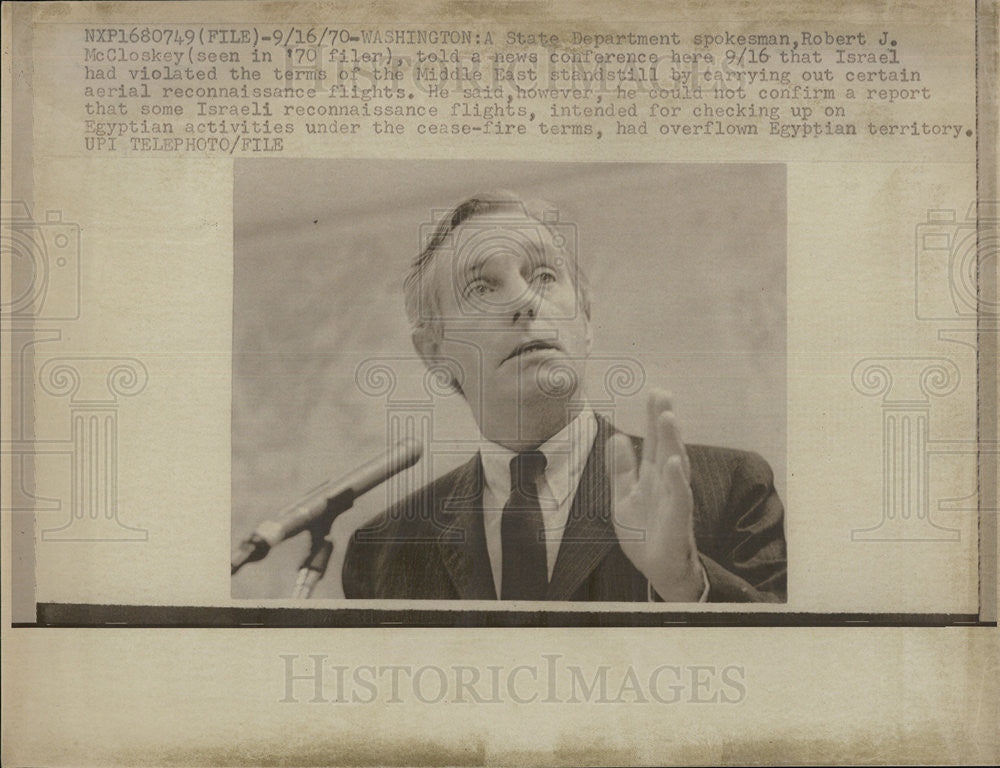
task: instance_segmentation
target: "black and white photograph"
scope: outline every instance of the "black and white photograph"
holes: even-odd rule
[[[424,161],[248,161],[237,163],[234,190],[233,508],[234,596],[549,602],[783,603],[787,596],[785,523],[785,168],[781,165],[710,165]]]

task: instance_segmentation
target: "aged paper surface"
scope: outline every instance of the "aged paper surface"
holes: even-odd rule
[[[2,372],[4,763],[10,765],[941,763],[997,762],[997,372],[996,3],[750,5],[734,3],[204,3],[4,4]],[[342,581],[349,541],[384,509],[495,445],[473,395],[497,335],[486,334],[463,369],[462,350],[430,360],[410,338],[424,307],[407,319],[403,276],[456,203],[498,187],[545,209],[502,221],[474,217],[434,245],[462,264],[461,237],[486,237],[488,262],[500,241],[556,243],[563,260],[540,279],[574,278],[549,384],[573,384],[601,423],[646,439],[649,392],[665,387],[695,467],[681,468],[700,511],[714,492],[742,516],[713,528],[694,512],[707,602],[625,597],[598,579],[544,603],[499,601],[498,557],[474,563],[486,587],[463,590],[424,564],[425,546],[396,583],[391,558],[365,560]],[[295,501],[320,498],[403,436],[417,440],[422,459],[326,522],[333,554],[309,601],[292,596],[309,537],[303,533],[231,573],[243,541]],[[433,317],[467,340],[478,318],[448,316],[436,303]],[[567,562],[555,560],[549,583],[561,583]],[[661,573],[626,557],[650,583]],[[564,535],[559,553],[589,546]],[[571,329],[587,331],[577,355]]]

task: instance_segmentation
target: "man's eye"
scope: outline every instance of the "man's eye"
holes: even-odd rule
[[[533,279],[543,283],[551,283],[557,281],[557,274],[552,268],[538,268],[533,275]]]
[[[487,294],[491,291],[490,285],[485,281],[481,280],[477,280],[468,285],[465,291],[466,295],[471,296],[483,296]]]

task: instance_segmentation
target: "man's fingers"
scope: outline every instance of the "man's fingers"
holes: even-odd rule
[[[685,446],[681,438],[676,416],[672,412],[668,411],[661,414],[658,421],[659,432],[658,437],[658,452],[661,460],[660,464],[661,468],[674,456],[678,457],[683,474],[686,481],[690,481],[690,467]]]
[[[655,462],[658,433],[659,432],[658,425],[659,409],[658,409],[654,390],[650,392],[647,401],[647,426],[643,444],[642,457],[643,463],[647,464],[651,464]]]
[[[609,448],[606,452],[607,471],[612,483],[615,499],[621,499],[629,494],[637,481],[635,456],[630,439],[622,434],[616,434],[610,441]]]
[[[680,456],[674,455],[666,462],[665,475],[665,481],[669,488],[672,497],[675,501],[674,510],[682,516],[677,522],[683,521],[687,529],[691,525],[690,521],[693,509],[693,497],[689,482],[685,474]]]
[[[651,389],[647,401],[647,427],[643,451],[643,460],[652,463],[656,462],[659,448],[658,441],[660,431],[659,422],[660,413],[671,409],[671,399],[669,393],[661,389]]]

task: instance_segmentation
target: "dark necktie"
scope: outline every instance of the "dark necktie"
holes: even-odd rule
[[[544,523],[538,496],[538,485],[543,476],[546,465],[546,456],[537,450],[517,454],[511,461],[511,493],[502,513],[501,530],[501,543],[502,549],[501,600],[544,600],[548,584],[548,576],[545,541],[543,537]]]

